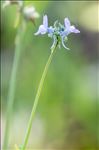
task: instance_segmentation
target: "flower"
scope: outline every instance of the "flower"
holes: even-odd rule
[[[35,9],[35,7],[31,6],[27,6],[25,7],[24,7],[23,11],[24,17],[28,20],[34,21],[35,18],[39,18],[40,15],[39,14]]]
[[[64,33],[67,35],[71,33],[80,33],[80,31],[78,29],[77,30],[73,24],[72,27],[68,18],[65,18],[64,21],[65,29]]]
[[[46,14],[44,17],[43,15],[43,24],[39,26],[39,28],[37,32],[34,34],[37,35],[42,34],[46,34],[48,30],[48,18]]]
[[[43,18],[43,24],[40,25],[38,31],[34,34],[36,35],[43,34],[41,35],[48,33],[48,36],[51,37],[52,37],[54,30],[54,28],[52,26],[48,27],[48,19],[47,15],[44,15]]]
[[[68,38],[66,37],[71,33],[79,33],[81,32],[77,29],[76,29],[74,25],[71,26],[69,19],[67,18],[64,19],[64,25],[63,25],[59,22],[57,21],[59,20],[55,21],[55,22],[53,26],[48,27],[48,19],[47,15],[44,15],[43,18],[43,24],[40,25],[38,31],[34,34],[37,35],[41,34],[42,35],[47,33],[49,38],[50,37],[53,39],[53,43],[51,47],[51,49],[52,51],[54,47],[57,46],[60,48],[62,44],[62,46],[66,49],[69,50],[69,48],[65,45],[65,41],[66,42]]]

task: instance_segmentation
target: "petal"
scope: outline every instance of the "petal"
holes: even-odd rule
[[[47,31],[45,27],[43,26],[45,25],[40,25],[39,29],[38,30],[35,34],[36,35],[42,34],[46,34]]]
[[[74,27],[76,26],[71,26],[70,28],[70,32],[73,33],[80,33],[80,31],[79,30]]]
[[[54,29],[51,25],[48,29],[48,32],[49,34],[54,32]]]
[[[46,26],[41,25],[39,28],[41,34],[46,34],[47,30],[45,27]]]
[[[43,24],[45,28],[48,28],[48,18],[46,14],[43,18]]]
[[[71,25],[69,20],[70,19],[66,18],[65,17],[64,22],[66,29],[69,29]]]
[[[71,32],[70,31],[70,27],[67,31],[67,29],[63,32],[62,36],[64,37],[69,35]]]
[[[40,33],[39,28],[38,30],[35,34],[34,32],[34,35],[39,35]]]

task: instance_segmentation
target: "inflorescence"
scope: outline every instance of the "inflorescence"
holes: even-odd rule
[[[67,36],[71,33],[79,33],[81,32],[77,29],[76,28],[73,24],[72,26],[68,18],[65,18],[64,21],[64,25],[62,25],[59,21],[55,21],[54,25],[49,27],[48,26],[48,18],[46,14],[44,17],[43,15],[43,23],[44,24],[40,25],[38,30],[35,34],[35,35],[39,35],[39,34],[43,35],[47,33],[49,35],[47,36],[53,38],[53,43],[51,47],[52,50],[54,48],[52,47],[58,46],[60,49],[61,45],[66,49],[69,50],[68,46],[67,48],[65,44],[65,43],[67,40]]]

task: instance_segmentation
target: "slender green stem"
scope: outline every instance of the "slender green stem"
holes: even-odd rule
[[[56,46],[54,47],[53,48],[53,49],[50,55],[46,64],[41,78],[38,89],[36,95],[33,106],[32,110],[28,124],[28,125],[25,137],[24,142],[22,148],[22,150],[25,150],[29,139],[30,132],[32,127],[32,123],[34,118],[35,113],[38,103],[38,102],[41,92],[45,78],[48,71],[49,66],[52,60],[53,56]]]
[[[13,109],[14,100],[15,96],[16,83],[16,79],[18,67],[20,57],[21,51],[22,41],[25,30],[25,24],[24,26],[23,21],[19,26],[18,32],[16,36],[15,43],[15,51],[13,63],[11,74],[9,85],[8,93],[7,102],[8,102],[7,107],[7,113],[6,118],[5,131],[4,138],[3,149],[6,150],[8,149],[9,137],[10,132],[11,120]]]

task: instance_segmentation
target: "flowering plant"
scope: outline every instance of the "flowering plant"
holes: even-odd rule
[[[48,38],[49,37],[53,39],[53,43],[51,47],[51,52],[46,63],[44,70],[42,74],[34,101],[34,102],[29,120],[26,132],[23,143],[21,146],[22,147],[15,146],[16,150],[26,150],[27,145],[28,143],[30,132],[31,132],[32,124],[36,110],[41,93],[43,86],[48,70],[53,58],[55,50],[57,46],[58,46],[60,49],[62,45],[65,49],[69,50],[69,49],[65,44],[68,38],[68,35],[72,33],[80,33],[80,32],[73,24],[72,26],[68,18],[65,18],[64,20],[64,24],[62,24],[58,21],[54,21],[56,22],[52,25],[54,26],[48,26],[48,19],[47,15],[44,15],[43,18],[43,24],[40,25],[37,32],[34,34],[37,35],[42,34],[40,35],[48,34]],[[8,149],[9,139],[10,127],[11,119],[11,115],[13,111],[13,107],[15,96],[16,83],[16,79],[19,61],[20,58],[21,46],[23,39],[25,31],[26,25],[26,21],[31,21],[34,23],[35,18],[38,18],[39,16],[38,12],[36,12],[35,8],[32,6],[24,6],[24,1],[22,0],[6,0],[4,3],[3,8],[4,8],[9,5],[16,4],[18,7],[18,19],[19,17],[18,26],[19,24],[18,32],[16,36],[15,45],[15,52],[13,65],[12,69],[10,82],[9,86],[8,97],[8,102],[6,126],[5,131],[3,148],[6,149]],[[25,27],[24,25],[25,23]],[[20,17],[21,16],[23,17]]]
[[[35,35],[39,35],[39,34],[43,35],[47,33],[49,37],[53,38],[53,43],[51,47],[51,53],[48,59],[43,72],[41,78],[38,88],[35,98],[34,103],[32,109],[32,110],[28,124],[28,125],[26,133],[24,140],[23,147],[22,145],[22,150],[25,150],[27,145],[31,129],[33,120],[34,118],[35,113],[38,103],[42,88],[43,88],[43,84],[48,71],[48,69],[51,63],[52,59],[54,55],[55,50],[57,46],[60,48],[62,44],[62,46],[66,49],[70,49],[66,47],[64,42],[67,40],[67,36],[71,33],[79,33],[81,32],[77,29],[76,29],[74,25],[71,25],[69,19],[67,18],[64,19],[64,24],[63,26],[60,22],[56,21],[53,26],[48,27],[48,18],[46,14],[43,18],[43,24],[40,25],[38,30],[35,34]]]

